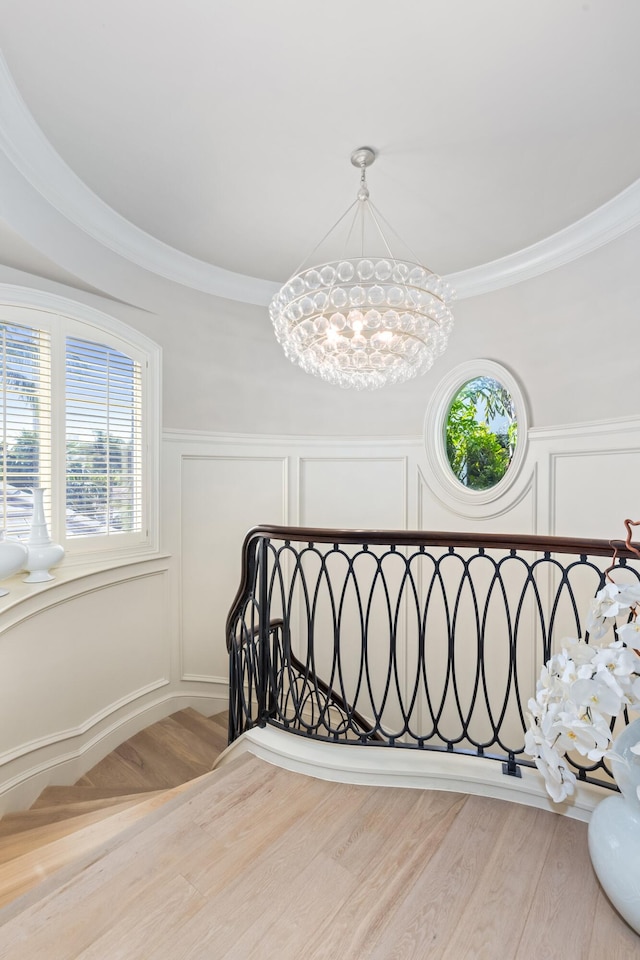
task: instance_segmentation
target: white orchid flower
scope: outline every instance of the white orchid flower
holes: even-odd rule
[[[640,622],[634,620],[621,626],[617,627],[617,632],[618,638],[630,648],[635,649],[640,649]]]
[[[616,628],[617,638],[604,646],[573,638],[564,638],[559,652],[553,655],[541,669],[535,696],[529,700],[528,728],[525,734],[525,751],[534,758],[535,765],[544,777],[547,791],[554,801],[561,802],[574,793],[576,777],[567,765],[566,754],[574,751],[594,762],[611,755],[611,719],[619,714],[624,707],[640,708],[640,657],[634,650],[640,650],[640,618]],[[591,642],[604,637],[614,619],[640,604],[640,584],[623,586],[608,582],[598,593],[592,603],[586,623]],[[640,757],[640,742],[631,751]]]
[[[627,694],[631,705],[633,708],[640,707],[640,676],[635,676],[630,678],[629,687]]]
[[[596,615],[595,611],[591,610],[587,615],[587,619],[585,624],[585,628],[591,640],[601,640],[608,632],[610,625],[604,618]]]
[[[554,726],[558,735],[554,745],[558,751],[569,752],[574,750],[591,760],[596,761],[602,758],[608,749],[611,739],[609,730],[606,724],[602,722],[579,719],[569,713],[559,717]]]
[[[625,606],[630,608],[636,604],[640,604],[640,584],[628,584],[624,585],[616,585],[618,589],[618,602],[622,603]]]
[[[622,613],[627,612],[636,602],[640,602],[640,587],[630,586],[620,586],[614,583],[607,583],[597,594],[591,604],[586,621],[586,628],[591,640],[598,640],[605,636],[610,626],[606,621],[611,621]]]
[[[607,682],[609,675],[607,670],[590,679],[581,679],[572,684],[570,691],[570,699],[581,707],[588,709],[595,715],[611,717],[617,715],[623,706],[624,695]]]
[[[640,601],[640,593],[638,587],[621,585],[609,581],[596,595],[591,606],[591,611],[596,617],[612,618],[629,609],[635,603]]]
[[[592,644],[588,644],[581,640],[573,638],[566,638],[562,641],[563,649],[576,665],[579,672],[592,661],[595,649]]]
[[[536,766],[544,778],[547,791],[553,800],[558,803],[567,799],[575,790],[576,777],[556,750],[544,744],[540,755],[536,757],[535,762]]]

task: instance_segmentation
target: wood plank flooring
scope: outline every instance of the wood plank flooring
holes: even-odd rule
[[[52,786],[44,790],[30,810],[7,814],[0,822],[0,908],[41,882],[44,878],[103,844],[180,793],[188,783],[208,772],[227,743],[227,714],[207,718],[188,708],[160,721],[125,742],[90,770],[74,786]]]
[[[91,861],[69,870],[0,913],[0,955],[3,960],[309,960],[484,960],[639,960],[640,940],[617,915],[599,888],[588,859],[585,825],[556,815],[501,801],[452,793],[333,784],[285,771],[247,755],[185,789],[183,796],[130,829],[126,837],[92,853]]]

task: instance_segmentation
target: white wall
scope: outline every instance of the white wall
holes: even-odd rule
[[[164,347],[165,425],[166,429],[307,436],[417,436],[422,432],[423,417],[433,390],[449,370],[467,360],[482,357],[502,363],[519,379],[528,398],[532,427],[548,427],[640,414],[635,347],[639,343],[637,305],[640,300],[640,230],[635,230],[590,254],[546,274],[496,292],[454,303],[456,322],[447,351],[425,376],[406,384],[369,393],[341,390],[309,376],[287,361],[274,338],[266,309],[202,297],[189,297],[188,308],[177,317],[163,311],[133,321]]]
[[[310,377],[286,360],[273,335],[266,308],[227,301],[164,282],[141,297],[137,307],[33,278],[0,266],[0,281],[37,285],[89,303],[136,327],[163,347],[164,424],[166,429],[270,435],[325,436],[416,436],[421,433],[424,411],[439,380],[452,368],[467,360],[482,357],[503,363],[520,380],[528,399],[533,427],[546,427],[640,414],[636,384],[637,304],[640,298],[640,229],[636,229],[578,260],[540,276],[496,292],[454,303],[456,323],[448,349],[427,375],[409,383],[370,393],[346,391]]]
[[[371,394],[351,394],[309,378],[286,361],[272,335],[265,310],[218,300],[165,284],[151,311],[0,268],[0,280],[47,289],[90,303],[144,332],[164,347],[164,441],[162,458],[161,554],[143,563],[78,578],[64,565],[55,583],[32,598],[0,604],[0,808],[27,804],[47,782],[71,782],[130,733],[188,703],[210,713],[224,706],[227,669],[223,624],[239,581],[241,540],[248,527],[261,522],[355,527],[461,529],[620,537],[624,517],[640,515],[636,480],[640,466],[640,431],[636,371],[639,231],[634,232],[568,266],[511,288],[460,303],[450,349],[426,377],[401,387]],[[520,478],[494,508],[475,511],[441,497],[428,470],[421,429],[431,392],[449,369],[479,355],[502,362],[520,379],[531,410],[530,445]]]
[[[258,523],[384,529],[473,530],[614,538],[624,537],[623,519],[640,515],[635,479],[640,469],[640,418],[531,432],[527,454],[518,480],[500,500],[462,517],[455,502],[445,502],[434,493],[422,438],[373,441],[363,438],[314,440],[170,433],[166,436],[164,473],[168,496],[175,509],[170,538],[181,543],[181,653],[185,678],[216,684],[225,674],[224,622],[240,579],[240,549],[244,533]],[[605,499],[605,491],[615,479],[615,496]]]

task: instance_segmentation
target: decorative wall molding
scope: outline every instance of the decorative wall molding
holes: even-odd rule
[[[224,642],[224,622],[239,583],[241,542],[249,527],[265,519],[252,513],[256,506],[251,501],[255,491],[256,502],[269,501],[277,522],[289,523],[290,456],[269,446],[260,450],[246,446],[242,454],[238,445],[211,442],[194,444],[189,439],[182,449],[171,446],[174,488],[172,501],[179,514],[177,532],[181,542],[175,548],[179,556],[178,571],[179,618],[178,627],[178,670],[181,681],[219,683],[223,670],[225,689],[227,658]],[[219,486],[217,467],[225,474],[227,465],[237,465],[240,473],[232,466],[231,488],[218,499],[221,490],[202,492],[206,482]],[[247,523],[239,527],[237,517],[246,511]],[[249,477],[251,482],[242,485],[242,475]],[[243,491],[238,496],[237,486],[243,486]],[[233,563],[234,558],[238,565],[236,574]]]
[[[612,478],[615,484],[615,474],[611,474],[610,462],[612,457],[620,457],[629,458],[627,473],[630,478],[636,478],[640,467],[640,430],[637,431],[635,442],[625,446],[616,443],[617,435],[607,436],[609,443],[598,448],[589,448],[584,446],[584,435],[575,438],[581,440],[581,446],[560,452],[556,450],[549,452],[547,469],[549,513],[548,526],[550,535],[566,532],[559,529],[558,515],[562,497],[565,491],[561,490],[558,475],[559,464],[575,460],[590,461],[597,465],[599,460],[603,472]],[[624,539],[623,521],[628,514],[618,485],[613,508],[607,503],[607,514],[617,514],[617,521],[606,535],[617,534],[619,539]],[[584,488],[581,493],[585,500],[592,499],[588,509],[593,510],[593,505],[602,495],[602,486],[596,477],[595,484],[596,489],[590,488],[590,474],[595,471],[581,470],[584,477]],[[638,507],[635,511],[631,510],[634,521],[640,514],[640,498],[634,495],[632,507],[638,502]]]
[[[476,359],[462,363],[448,372],[438,384],[432,394],[425,417],[424,433],[429,485],[446,506],[453,507],[463,516],[487,518],[500,515],[521,499],[526,490],[518,489],[515,500],[505,495],[516,484],[527,454],[529,416],[524,394],[516,378],[502,365],[486,359]],[[490,377],[506,388],[515,405],[518,431],[514,454],[506,473],[496,485],[485,490],[476,490],[465,487],[454,475],[447,456],[445,437],[446,424],[450,407],[459,390],[477,377]]]
[[[183,673],[181,677],[182,681],[191,682],[204,683],[218,685],[225,690],[225,694],[228,687],[228,676],[218,676],[202,674],[195,674]]]
[[[388,456],[372,456],[367,448],[366,441],[361,441],[361,451],[354,450],[353,441],[349,446],[349,455],[333,455],[329,452],[324,456],[299,456],[297,463],[297,514],[295,524],[307,525],[304,519],[305,509],[305,499],[304,468],[306,464],[315,464],[319,465],[332,464],[354,465],[369,464],[375,473],[375,465],[383,465],[397,464],[401,469],[402,476],[401,483],[402,488],[400,510],[403,519],[402,527],[406,529],[408,521],[408,465],[406,456],[396,456],[390,451]],[[361,526],[356,521],[355,526]]]
[[[20,94],[4,58],[0,54],[0,148],[17,172],[51,206],[79,230],[122,258],[162,278],[211,295],[262,306],[267,305],[281,284],[229,271],[197,259],[160,241],[121,216],[103,201],[76,175],[55,150],[35,121]],[[501,259],[450,275],[449,279],[461,300],[506,287],[549,271],[587,254],[640,225],[640,184],[639,180],[615,197],[575,223],[539,242]]]
[[[286,447],[290,450],[300,447],[335,447],[361,445],[386,448],[399,446],[411,450],[423,450],[424,435],[399,435],[379,436],[357,435],[344,436],[332,435],[243,434],[170,428],[163,431],[162,440],[167,443],[184,445],[213,444],[247,446],[253,448],[264,446]],[[612,419],[605,419],[539,427],[529,426],[528,433],[531,441],[565,438],[636,431],[640,429],[640,415],[628,415]]]
[[[49,746],[82,736],[112,715],[138,700],[169,684],[169,678],[161,678],[156,681],[133,691],[94,714],[76,727],[57,731],[47,736],[28,741],[0,755],[0,767],[15,760],[20,757],[39,750]],[[87,746],[91,746],[91,741]]]
[[[373,448],[382,447],[386,449],[396,446],[413,449],[422,447],[423,439],[420,435],[394,436],[377,436],[357,435],[353,436],[266,434],[235,434],[222,432],[168,429],[163,432],[162,438],[165,442],[183,445],[226,445],[256,448],[273,446],[290,451],[299,448],[312,448],[317,447],[350,449],[355,445],[363,445]]]
[[[56,569],[55,580],[36,585],[24,584],[23,575],[19,574],[3,583],[9,587],[9,595],[0,598],[0,643],[3,632],[12,627],[61,604],[123,583],[160,575],[165,577],[168,573],[167,555],[155,555],[116,563],[66,565]]]
[[[228,703],[225,684],[224,691],[209,692],[165,690],[162,695],[154,697],[152,688],[127,705],[137,704],[137,708],[128,711],[122,716],[109,715],[107,725],[98,719],[92,736],[87,737],[91,730],[73,735],[58,746],[58,741],[35,748],[31,751],[33,761],[28,768],[19,770],[3,780],[0,790],[0,814],[29,807],[44,788],[50,784],[65,785],[73,784],[81,775],[120,744],[151,724],[179,710],[193,707],[208,716],[226,710]],[[45,754],[37,759],[36,754]]]
[[[529,433],[530,440],[533,442],[549,440],[558,440],[563,441],[576,438],[595,437],[610,437],[614,434],[635,433],[640,431],[640,416],[631,415],[613,419],[607,419],[546,427],[530,428]]]

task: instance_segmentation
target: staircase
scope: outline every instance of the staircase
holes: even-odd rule
[[[188,788],[195,779],[208,773],[216,759],[227,746],[227,712],[207,718],[189,707],[159,721],[122,744],[90,770],[74,786],[52,786],[45,789],[29,810],[5,815],[0,821],[0,908],[32,888],[50,874],[90,852]]]

